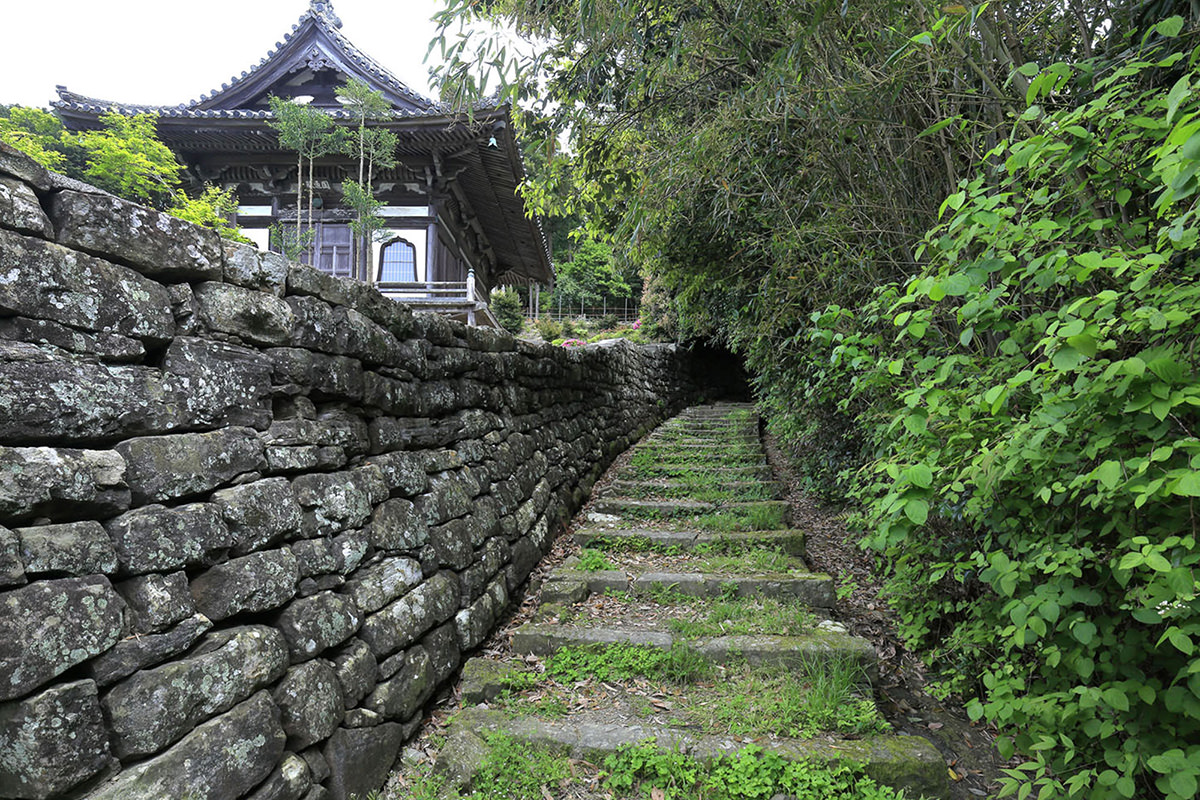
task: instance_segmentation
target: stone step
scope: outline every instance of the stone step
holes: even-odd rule
[[[701,762],[729,756],[743,749],[745,744],[727,736],[702,735],[684,729],[651,724],[621,724],[587,713],[565,720],[544,720],[480,708],[466,708],[456,715],[449,728],[449,739],[438,761],[438,770],[451,773],[456,783],[465,784],[480,766],[486,747],[484,736],[500,733],[524,742],[533,747],[569,751],[572,757],[599,764],[605,757],[625,747],[652,741],[661,752],[685,753]],[[879,784],[904,790],[906,797],[948,798],[947,770],[943,758],[927,739],[905,735],[884,734],[858,739],[821,738],[809,739],[771,738],[754,742],[765,751],[788,761],[829,765],[850,762],[862,765],[866,775]]]
[[[628,466],[621,469],[617,473],[619,478],[642,479],[648,477],[677,478],[696,474],[695,464],[660,462],[652,465]],[[764,465],[717,466],[705,465],[702,474],[706,477],[726,477],[732,480],[756,480],[770,481],[773,476],[771,469]]]
[[[779,518],[786,523],[790,508],[786,501],[772,500],[715,503],[684,500],[647,500],[601,497],[593,501],[591,510],[596,513],[638,518],[682,519],[708,514],[724,513],[744,517],[759,513]]]
[[[610,590],[648,596],[658,591],[669,589],[689,597],[716,598],[766,596],[781,599],[794,597],[815,608],[832,608],[835,600],[835,589],[831,577],[823,573],[800,572],[792,573],[738,574],[682,572],[665,570],[629,573],[621,569],[582,571],[566,563],[548,576],[542,586],[541,603],[579,602],[592,593],[602,593]]]
[[[677,548],[687,551],[699,548],[717,548],[734,547],[741,548],[758,547],[777,548],[790,555],[801,557],[805,556],[805,533],[798,530],[764,531],[737,533],[706,533],[683,530],[668,530],[653,528],[616,528],[603,525],[590,525],[577,530],[573,535],[574,541],[582,547],[588,547],[611,543],[618,549],[625,547],[631,550]]]
[[[710,453],[725,455],[729,454],[745,456],[765,456],[765,452],[757,442],[745,441],[745,442],[715,439],[711,440],[700,440],[689,437],[685,440],[673,441],[662,439],[658,440],[650,439],[637,446],[634,452],[677,452],[687,455]]]
[[[512,648],[515,653],[546,657],[564,648],[617,645],[630,645],[665,650],[680,648],[693,652],[715,664],[745,664],[751,666],[811,666],[834,661],[850,661],[861,669],[865,681],[874,686],[878,679],[878,662],[875,650],[867,640],[849,635],[836,623],[825,622],[826,628],[796,636],[740,635],[689,639],[664,631],[593,626],[579,626],[545,623],[526,623],[513,631]]]
[[[633,462],[643,462],[649,459],[671,462],[727,462],[731,466],[738,466],[748,464],[766,465],[766,455],[762,452],[743,452],[731,451],[725,448],[714,448],[692,449],[675,446],[661,445],[663,446],[640,446],[634,450]]]
[[[773,481],[734,481],[716,480],[705,483],[700,483],[676,480],[634,480],[618,479],[602,490],[602,496],[623,496],[633,498],[660,497],[687,499],[689,493],[717,490],[724,491],[734,495],[757,491],[761,495],[758,499],[778,499],[781,495],[784,487],[781,483]]]

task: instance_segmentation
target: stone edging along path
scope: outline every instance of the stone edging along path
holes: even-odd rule
[[[751,405],[723,404],[690,408],[642,440],[575,530],[574,541],[582,548],[544,579],[533,618],[513,631],[510,646],[469,660],[462,671],[461,710],[452,717],[433,774],[391,782],[384,797],[471,796],[476,787],[511,780],[513,798],[521,796],[517,784],[539,768],[559,777],[532,780],[545,800],[622,796],[656,798],[791,797],[891,798],[946,797],[947,773],[943,759],[926,739],[893,733],[875,705],[876,655],[871,645],[830,618],[835,594],[830,576],[810,572],[804,561],[804,532],[788,529],[787,508],[770,476]],[[537,751],[563,759],[565,772],[511,763]]]

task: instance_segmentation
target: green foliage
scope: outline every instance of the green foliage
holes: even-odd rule
[[[611,570],[614,566],[601,550],[584,548],[580,553],[578,560],[578,569],[588,572]]]
[[[549,342],[563,337],[563,326],[559,323],[547,317],[541,317],[533,322],[534,328],[544,341]]]
[[[833,306],[818,314],[812,342],[830,369],[819,388],[831,397],[851,384],[856,390],[840,407],[858,410],[876,457],[855,478],[870,544],[886,554],[894,569],[890,593],[903,618],[903,633],[946,669],[943,689],[981,695],[968,709],[1003,726],[1030,761],[1010,774],[1007,793],[1098,798],[1194,797],[1200,770],[1200,600],[1200,562],[1191,498],[1200,496],[1199,259],[1200,96],[1193,89],[1199,51],[1167,53],[1102,70],[1095,64],[1054,64],[1032,74],[1024,134],[999,144],[988,157],[998,173],[964,180],[941,206],[942,220],[922,245],[928,266],[908,282],[884,286],[857,312]],[[1052,109],[1064,86],[1086,94],[1086,101]]]
[[[668,650],[632,645],[618,644],[604,647],[569,647],[561,649],[546,660],[546,675],[562,682],[572,682],[588,679],[601,681],[622,680],[639,677],[679,684],[692,683],[710,674],[712,667],[704,658],[688,648],[674,647]]]
[[[750,745],[734,753],[706,761],[699,761],[675,750],[661,749],[652,741],[624,746],[604,759],[603,785],[619,797],[631,797],[638,789],[641,796],[648,796],[652,787],[666,791],[673,800],[764,800],[779,795],[836,800],[903,800],[904,792],[879,786],[864,774],[861,766],[844,761],[828,764],[800,761],[789,761],[756,745]]]
[[[126,115],[111,113],[101,116],[104,129],[79,133],[76,139],[85,152],[85,178],[98,187],[123,197],[162,209],[174,198],[182,167],[168,147],[158,140],[155,128],[156,118],[153,114]]]
[[[491,292],[490,305],[502,327],[506,330],[515,334],[520,332],[524,326],[524,308],[518,293],[511,289],[502,289]]]
[[[0,140],[14,147],[29,156],[47,169],[67,173],[72,165],[68,154],[78,150],[78,146],[57,117],[42,109],[18,106],[0,107]]]
[[[553,296],[547,299],[549,306],[559,303],[568,308],[584,305],[598,305],[605,298],[629,298],[632,294],[629,278],[617,268],[612,247],[591,238],[581,241],[569,260],[557,263],[555,267],[556,283]]]
[[[358,79],[351,79],[338,87],[338,97],[350,112],[355,125],[352,135],[332,138],[328,144],[331,151],[340,146],[341,151],[358,158],[358,179],[343,181],[343,200],[355,213],[355,218],[350,224],[355,237],[352,257],[357,265],[363,258],[362,253],[366,254],[366,275],[372,274],[370,243],[376,240],[378,233],[387,225],[378,213],[383,204],[375,198],[373,188],[374,172],[376,168],[390,168],[396,165],[397,134],[386,129],[368,127],[371,120],[384,117],[392,108],[381,92],[372,90],[368,84]]]
[[[224,190],[207,184],[199,197],[192,198],[181,192],[176,195],[174,205],[166,210],[172,215],[192,223],[213,229],[224,238],[245,243],[251,243],[229,219],[236,216],[238,202],[233,190]]]
[[[345,131],[335,126],[330,116],[316,108],[272,95],[268,99],[273,117],[268,124],[276,131],[280,147],[297,152],[296,195],[296,231],[294,242],[307,248],[313,234],[313,174],[315,160],[321,156],[341,150],[345,139]],[[303,216],[302,211],[307,196],[307,226],[302,224]],[[305,180],[305,166],[309,174]]]

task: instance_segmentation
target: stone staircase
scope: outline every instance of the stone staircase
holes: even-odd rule
[[[804,561],[804,534],[788,527],[788,508],[768,468],[752,406],[725,404],[693,407],[661,426],[634,448],[576,526],[573,538],[579,549],[544,579],[535,616],[512,633],[510,646],[466,662],[461,690],[463,708],[453,719],[434,774],[466,793],[497,734],[533,750],[546,749],[594,766],[640,748],[683,755],[696,764],[735,764],[739,758],[765,759],[854,775],[864,788],[834,797],[946,797],[948,772],[940,755],[926,739],[893,734],[875,706],[876,654],[868,642],[850,635],[831,615],[836,593],[830,576],[811,572]],[[627,796],[688,797],[672,778],[645,767]],[[595,794],[561,785],[541,788],[544,798],[608,796],[594,775]],[[904,792],[875,795],[872,783]],[[789,796],[786,784],[762,796]]]

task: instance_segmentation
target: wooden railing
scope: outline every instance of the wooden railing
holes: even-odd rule
[[[476,313],[482,311],[486,313],[488,305],[477,294],[474,271],[470,270],[465,281],[381,282],[376,283],[377,289],[382,293],[417,309],[438,310],[465,313],[469,324],[476,325]]]

